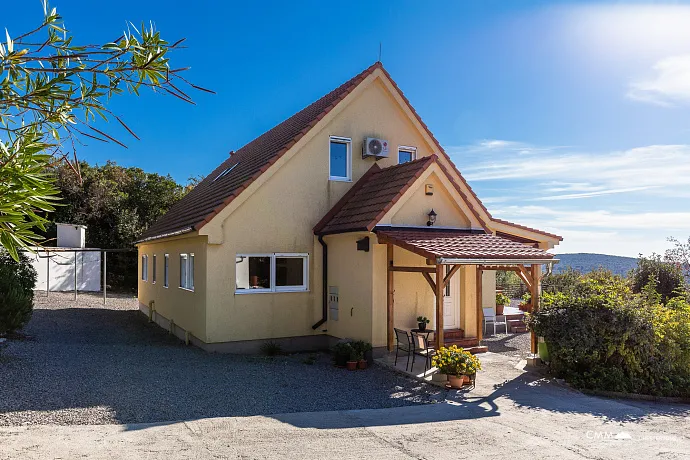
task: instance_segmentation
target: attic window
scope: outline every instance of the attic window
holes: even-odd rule
[[[225,176],[233,170],[239,163],[237,163],[229,167],[219,174],[213,181],[214,182],[220,179]]]

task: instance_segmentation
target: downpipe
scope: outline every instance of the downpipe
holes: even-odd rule
[[[312,326],[313,331],[317,329],[327,321],[328,309],[328,248],[322,236],[318,236],[318,240],[322,247],[322,318]]]

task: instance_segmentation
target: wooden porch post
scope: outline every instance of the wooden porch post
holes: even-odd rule
[[[483,340],[483,330],[484,332],[483,323],[483,280],[483,269],[481,265],[477,265],[476,281],[477,313],[476,312],[477,320],[477,338],[479,341]]]
[[[541,276],[541,265],[537,264],[532,264],[530,268],[530,279],[531,283],[530,288],[531,300],[531,304],[530,308],[531,312],[536,312],[539,306],[539,300]],[[535,355],[538,351],[538,340],[536,335],[533,330],[531,333],[531,352]]]
[[[387,345],[388,351],[392,351],[394,346],[394,271],[392,270],[393,266],[393,246],[391,243],[387,243]]]
[[[444,346],[443,314],[444,316],[443,307],[444,300],[443,295],[444,284],[443,279],[443,264],[436,264],[436,271],[435,295],[436,299],[436,348],[437,350]]]

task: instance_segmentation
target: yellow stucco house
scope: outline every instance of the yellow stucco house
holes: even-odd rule
[[[417,315],[429,317],[439,345],[450,342],[473,347],[481,338],[482,307],[495,306],[495,269],[514,269],[538,298],[541,266],[553,262],[553,255],[547,252],[561,241],[559,236],[493,218],[379,62],[233,153],[143,235],[137,243],[139,258],[138,298],[141,310],[162,326],[210,351],[256,352],[265,341],[275,341],[288,351],[326,347],[338,338],[364,339],[379,347],[393,347],[393,328],[415,328]]]

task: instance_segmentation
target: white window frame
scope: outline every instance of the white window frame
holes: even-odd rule
[[[151,273],[152,275],[151,280],[152,278],[152,284],[156,284],[156,274],[157,276],[156,269],[157,255],[154,253],[152,256],[152,269]]]
[[[329,136],[328,154],[329,156],[329,180],[333,181],[352,182],[352,140],[351,138],[336,136]],[[331,175],[331,144],[332,142],[344,144],[347,146],[347,157],[346,161],[347,177],[335,176]]]
[[[244,253],[240,254],[236,254],[236,258],[263,257],[270,258],[270,288],[253,289],[235,288],[235,293],[240,295],[259,293],[274,293],[297,292],[309,292],[309,253],[255,253],[247,254]],[[276,258],[298,258],[303,260],[303,284],[299,286],[276,286]],[[235,278],[234,282],[237,287],[237,281]]]
[[[164,289],[169,287],[169,254],[165,253],[167,254],[164,254],[164,276],[163,285]]]
[[[415,161],[417,158],[417,148],[413,146],[409,146],[401,145],[402,146],[398,146],[398,164],[402,164],[400,160],[400,152],[412,153],[411,154],[411,160],[409,161]]]
[[[145,282],[149,281],[148,280],[148,255],[144,253],[141,257],[141,280]]]
[[[183,290],[194,292],[194,253],[180,253],[179,256],[180,263],[180,267],[179,288]],[[183,259],[186,267],[185,276],[185,285],[183,285],[182,274],[182,269]]]

